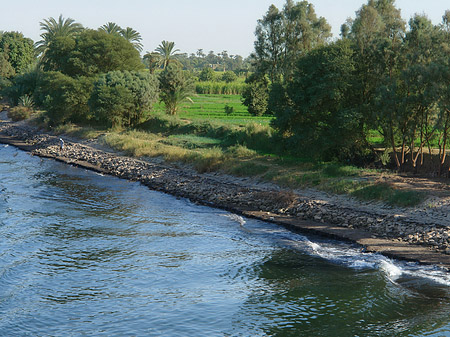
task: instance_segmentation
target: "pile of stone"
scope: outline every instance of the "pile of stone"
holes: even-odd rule
[[[425,224],[403,216],[357,209],[328,201],[316,199],[295,193],[258,185],[243,185],[232,179],[215,178],[213,175],[199,174],[192,170],[180,169],[173,166],[121,156],[77,143],[66,141],[61,150],[59,138],[39,131],[27,125],[16,125],[12,123],[0,123],[0,133],[26,142],[33,145],[33,155],[53,158],[113,175],[122,178],[140,182],[150,188],[204,204],[240,212],[247,210],[256,210],[287,215],[305,220],[333,224],[337,226],[366,230],[379,237],[395,239],[413,244],[427,245],[442,252],[450,253],[450,230],[442,224]]]

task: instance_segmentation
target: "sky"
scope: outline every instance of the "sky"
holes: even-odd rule
[[[86,27],[95,29],[109,22],[114,22],[124,28],[131,27],[139,32],[143,38],[144,52],[154,50],[162,40],[174,41],[177,48],[186,53],[194,53],[200,48],[206,53],[213,51],[217,53],[227,51],[229,55],[239,55],[246,57],[253,51],[254,33],[258,19],[263,17],[272,3],[281,9],[285,0],[165,0],[130,0],[126,1],[108,0],[17,0],[15,1],[2,1],[1,8],[0,31],[19,31],[36,42],[40,39],[40,22],[50,17],[58,18],[61,13],[64,18],[70,17]],[[325,17],[332,27],[333,37],[339,37],[340,27],[348,17],[355,18],[355,12],[368,0],[308,0],[314,5],[317,15]],[[445,10],[450,9],[450,2],[446,0],[396,0],[396,6],[401,9],[403,18],[408,21],[415,13],[426,14],[436,24],[440,23]]]

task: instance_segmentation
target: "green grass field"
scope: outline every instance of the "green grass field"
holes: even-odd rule
[[[264,124],[269,124],[273,117],[269,116],[256,117],[248,113],[247,107],[242,104],[241,95],[227,95],[205,94],[196,94],[191,97],[193,103],[187,101],[183,103],[178,113],[178,117],[195,120],[214,120],[222,122],[240,125],[244,125],[250,122]],[[157,103],[154,108],[154,112],[163,113],[165,112],[163,103]],[[225,114],[225,106],[229,106],[233,109],[233,113],[229,114]]]

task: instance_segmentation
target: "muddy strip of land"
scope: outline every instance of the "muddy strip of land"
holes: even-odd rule
[[[361,203],[347,197],[326,195],[320,192],[307,190],[297,191],[287,191],[273,185],[260,183],[254,180],[237,178],[218,173],[200,174],[186,167],[181,168],[154,160],[141,160],[124,156],[100,148],[94,140],[88,146],[82,142],[65,139],[64,146],[61,150],[59,137],[44,133],[24,123],[13,123],[0,117],[0,142],[13,145],[34,155],[53,159],[95,171],[134,181],[138,181],[152,189],[188,199],[201,204],[228,210],[242,215],[276,223],[296,231],[307,233],[313,233],[350,241],[362,245],[367,252],[378,252],[390,257],[427,264],[431,264],[450,269],[450,230],[447,225],[448,199],[432,200],[433,207],[424,206],[413,209],[396,209],[373,203]]]

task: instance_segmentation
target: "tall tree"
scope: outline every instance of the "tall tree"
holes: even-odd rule
[[[267,74],[271,82],[279,80],[282,75],[282,63],[284,40],[283,35],[284,31],[283,16],[275,5],[271,5],[268,11],[264,17],[258,21],[257,27],[255,32],[256,40],[254,44],[255,52],[252,56],[257,66],[258,72],[263,74]]]
[[[184,72],[178,64],[170,64],[159,74],[160,88],[160,100],[164,102],[167,114],[174,115],[177,113],[180,104],[194,92],[194,87],[193,82],[186,72]]]
[[[39,41],[35,44],[38,55],[39,54],[45,59],[45,53],[49,45],[53,41],[58,37],[72,37],[84,29],[82,25],[74,20],[70,18],[65,19],[61,14],[57,20],[52,17],[48,19],[44,19],[40,24],[41,30],[44,32],[39,36],[43,39]]]
[[[366,147],[364,133],[359,127],[362,117],[353,107],[353,98],[350,94],[353,86],[355,65],[350,40],[341,40],[315,49],[298,61],[293,80],[286,84],[285,99],[278,103],[279,107],[275,110],[276,117],[273,121],[273,125],[288,141],[292,152],[320,159],[354,159],[364,151]]]
[[[133,44],[134,47],[140,52],[142,52],[143,48],[143,46],[141,42],[142,40],[140,33],[130,27],[121,30],[121,36],[125,38],[128,41]]]
[[[164,69],[173,61],[174,57],[179,50],[180,49],[175,49],[175,44],[176,43],[163,40],[159,46],[154,50],[159,53],[161,57],[161,60],[163,68]]]
[[[258,20],[256,31],[255,52],[253,56],[257,71],[268,75],[270,80],[273,82],[279,81],[283,77],[286,81],[292,76],[296,63],[300,57],[304,55],[312,49],[318,46],[325,44],[331,36],[331,27],[323,17],[317,17],[313,5],[306,1],[295,2],[291,0],[287,0],[282,11],[273,5],[271,5],[263,19]]]
[[[118,25],[117,24],[112,22],[108,22],[100,27],[99,30],[105,31],[106,33],[118,36],[121,36],[122,28]]]

